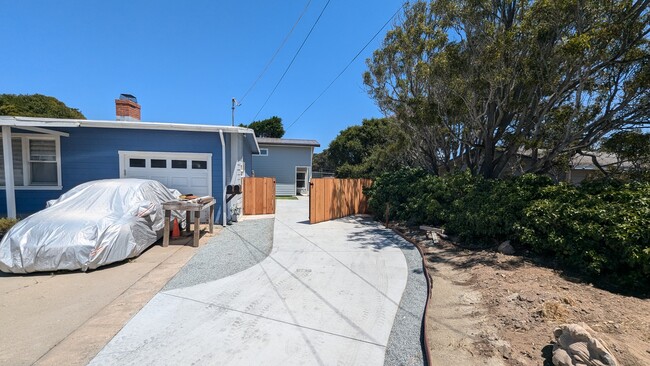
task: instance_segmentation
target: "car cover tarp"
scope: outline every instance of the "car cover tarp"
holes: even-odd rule
[[[0,270],[6,272],[23,273],[41,271],[72,270],[80,269],[84,271],[138,256],[161,236],[164,224],[164,213],[161,203],[179,198],[180,192],[169,189],[157,181],[137,179],[109,179],[82,184],[72,189],[55,200],[47,201],[47,208],[20,221],[7,232],[0,243]],[[183,215],[177,211],[171,214],[183,223]]]

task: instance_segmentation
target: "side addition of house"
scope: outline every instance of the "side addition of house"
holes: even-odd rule
[[[309,184],[312,174],[312,161],[314,148],[321,146],[317,141],[313,140],[291,139],[267,138],[258,137],[257,140],[260,150],[260,154],[253,154],[252,159],[252,167],[251,169],[255,177],[272,177],[276,179],[276,196],[284,196],[309,195]]]

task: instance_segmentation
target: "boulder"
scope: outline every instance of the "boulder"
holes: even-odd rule
[[[591,366],[618,366],[618,363],[603,341],[592,336],[595,332],[584,323],[578,324],[564,324],[554,330],[554,335],[556,343],[553,347],[553,352],[552,361],[555,366],[574,366],[578,365]]]
[[[511,245],[509,240],[502,242],[498,247],[497,251],[503,254],[508,255],[514,255],[515,251],[514,247]]]

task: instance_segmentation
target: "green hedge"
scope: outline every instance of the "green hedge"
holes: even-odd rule
[[[430,175],[419,169],[403,169],[379,176],[368,191],[370,208],[382,221],[388,204],[390,219],[413,225],[426,224],[442,225],[449,232],[467,241],[488,243],[509,239],[518,247],[529,249],[537,253],[554,256],[560,263],[591,276],[606,275],[610,281],[629,287],[650,287],[650,183],[622,183],[614,181],[590,182],[578,187],[565,184],[553,184],[549,178],[530,174],[506,180],[489,180],[463,173],[441,177]]]

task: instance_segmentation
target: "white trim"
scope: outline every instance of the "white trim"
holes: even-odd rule
[[[23,126],[19,128],[21,129],[29,131],[58,136],[69,137],[69,133],[62,132],[43,128],[35,127],[27,127]]]
[[[21,138],[22,156],[23,185],[19,186],[14,186],[14,190],[62,190],[62,174],[61,170],[62,162],[60,147],[60,135],[29,134],[19,133],[14,134],[12,133],[10,138]],[[30,185],[31,175],[30,147],[29,140],[51,140],[55,141],[55,149],[57,169],[57,184],[52,186],[42,185]],[[0,189],[6,189],[6,186],[0,186]],[[12,169],[13,167],[13,155],[12,157]],[[4,128],[10,126],[2,126]],[[13,169],[11,173],[13,175]]]
[[[261,157],[265,157],[269,156],[269,148],[259,148],[259,151],[261,151],[257,154],[251,154],[254,156]],[[262,150],[265,150],[266,152],[264,155],[262,152]]]
[[[16,212],[16,207],[14,183],[13,160],[11,126],[2,126],[3,155],[4,163],[4,168],[6,199],[7,217],[14,219],[17,217]]]
[[[19,128],[24,126],[43,127],[84,127],[107,128],[141,129],[162,130],[189,131],[203,131],[232,133],[255,134],[252,129],[241,127],[212,125],[194,124],[155,122],[127,121],[91,120],[69,119],[45,118],[10,116],[0,116],[0,125],[13,126]]]
[[[302,148],[314,148],[314,146],[308,145],[290,145],[272,144],[268,144],[262,143],[261,145],[260,143],[260,148],[277,147],[283,147]]]
[[[222,226],[227,226],[226,205],[226,164],[225,166],[226,160],[226,152],[225,141],[224,136],[222,131],[219,132],[220,137],[222,152],[222,210]]]
[[[307,171],[305,177],[305,187],[309,193],[309,182],[308,177],[310,173],[311,169],[311,167],[305,166],[295,166],[294,177],[294,196],[298,196],[297,189],[297,177],[298,169],[303,168],[307,169]]]

